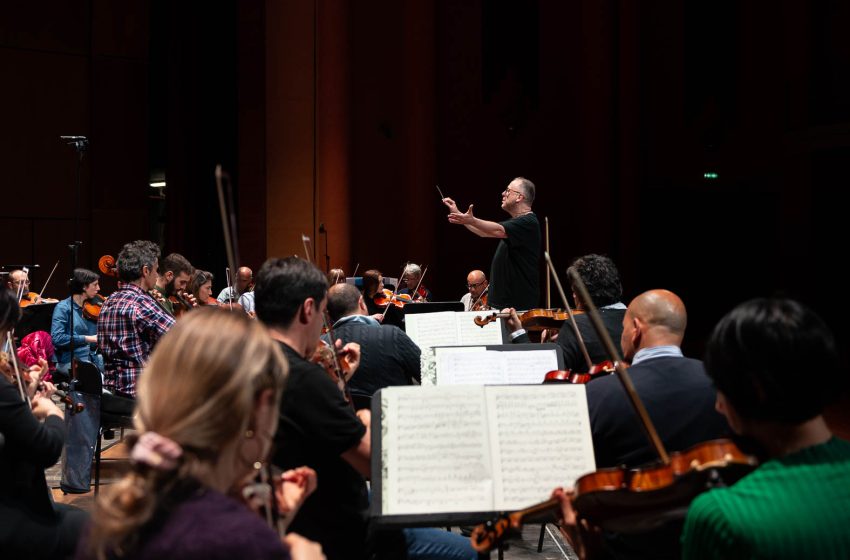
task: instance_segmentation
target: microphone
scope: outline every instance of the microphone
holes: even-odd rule
[[[63,136],[65,135],[59,137],[61,138],[59,139],[66,140],[76,141],[81,140],[87,140],[87,136]]]

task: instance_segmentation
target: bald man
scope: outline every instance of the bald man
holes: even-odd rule
[[[490,309],[489,305],[482,305],[485,301],[484,295],[488,292],[489,283],[483,271],[479,270],[472,270],[467,277],[467,284],[468,292],[460,299],[464,304],[464,311],[471,311],[474,304],[478,303],[479,308],[484,309]]]
[[[628,307],[622,320],[623,328],[620,342],[624,359],[632,364],[628,371],[668,451],[683,450],[694,444],[725,435],[727,428],[723,418],[714,409],[715,391],[701,361],[684,357],[680,348],[687,323],[685,306],[679,297],[667,290],[652,290],[635,297]],[[645,435],[617,377],[609,376],[587,384],[587,394],[596,458],[597,468],[612,467],[620,465],[637,466],[657,458]]]
[[[232,302],[239,303],[248,314],[253,315],[255,311],[255,303],[253,289],[253,273],[250,268],[243,266],[238,269],[236,277],[232,286],[224,288],[217,297],[217,301],[224,303]]]
[[[701,361],[684,357],[680,348],[687,323],[685,306],[679,297],[667,290],[651,290],[636,297],[629,305],[622,320],[623,329],[620,342],[625,360],[632,364],[628,372],[668,452],[685,450],[697,443],[728,436],[728,426],[723,417],[714,409],[716,392]],[[657,455],[648,440],[617,376],[610,375],[586,384],[589,413],[597,468],[623,466],[634,467],[656,460]],[[617,558],[677,558],[679,554],[679,536],[684,517],[671,520],[670,525],[653,532],[640,535],[605,534],[605,544]]]

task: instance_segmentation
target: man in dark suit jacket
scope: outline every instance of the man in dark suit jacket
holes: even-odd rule
[[[368,401],[377,390],[388,386],[407,385],[420,382],[420,349],[402,330],[395,326],[381,324],[370,316],[362,295],[354,286],[347,284],[338,284],[331,287],[328,292],[328,312],[333,322],[334,338],[342,340],[344,344],[355,342],[359,344],[361,349],[361,361],[356,375],[351,378],[349,386],[356,405],[368,405]]]
[[[729,435],[725,419],[715,410],[715,390],[701,361],[684,357],[680,348],[687,322],[686,310],[680,298],[668,290],[651,290],[638,296],[630,303],[622,322],[621,345],[624,359],[632,364],[628,373],[667,451],[682,451],[696,444]],[[597,468],[622,466],[635,467],[658,459],[617,376],[609,375],[586,384],[588,406]],[[679,558],[679,540],[683,519],[672,517],[667,524],[647,533],[629,535],[606,533],[602,536],[609,553],[618,558]]]

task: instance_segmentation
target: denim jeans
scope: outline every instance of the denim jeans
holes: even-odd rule
[[[478,555],[471,545],[468,538],[442,529],[430,528],[408,528],[402,530],[407,543],[408,560],[477,560]]]

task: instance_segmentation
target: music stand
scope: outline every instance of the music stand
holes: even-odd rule
[[[39,331],[51,332],[52,315],[57,303],[43,303],[41,304],[33,304],[22,308],[22,317],[15,329],[15,336],[21,339],[32,332]]]

